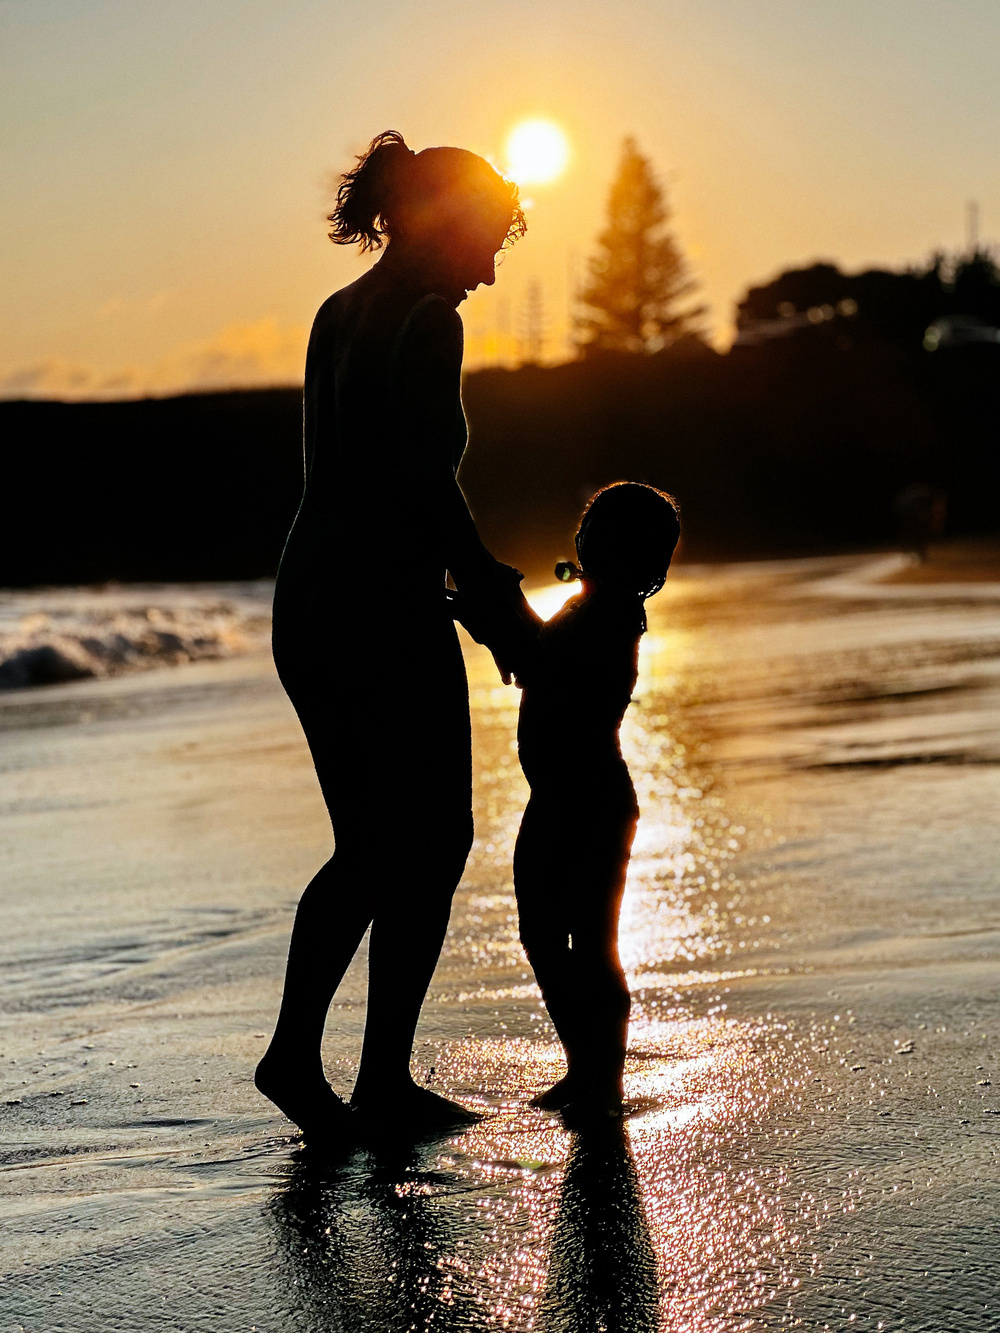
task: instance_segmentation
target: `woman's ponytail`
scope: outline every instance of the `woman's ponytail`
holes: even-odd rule
[[[386,214],[399,197],[406,173],[415,156],[398,131],[385,131],[377,136],[357,161],[356,167],[344,174],[337,192],[335,209],[328,218],[331,225],[330,238],[336,245],[360,242],[362,252],[381,248],[387,235]]]

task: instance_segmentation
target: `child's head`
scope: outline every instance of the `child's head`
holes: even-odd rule
[[[646,598],[658,591],[663,585],[680,532],[677,503],[669,495],[648,485],[633,483],[615,483],[597,492],[585,509],[576,537],[577,554],[583,576]]]

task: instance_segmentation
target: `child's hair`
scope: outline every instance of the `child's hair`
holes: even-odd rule
[[[331,240],[338,244],[360,243],[362,251],[381,249],[386,237],[391,235],[393,215],[405,207],[432,220],[448,197],[466,196],[470,203],[501,215],[509,213],[510,223],[504,246],[524,235],[527,226],[516,185],[499,174],[486,160],[464,149],[448,147],[430,148],[414,154],[398,131],[385,131],[377,136],[357,161],[357,165],[342,176],[333,213],[329,216]]]
[[[676,500],[665,492],[644,484],[620,481],[597,492],[587,505],[576,535],[576,549],[582,573],[597,581],[630,591],[644,598],[651,596],[662,588],[680,532],[679,509]]]

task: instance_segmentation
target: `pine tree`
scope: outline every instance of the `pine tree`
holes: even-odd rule
[[[697,287],[668,225],[671,213],[648,159],[640,152],[635,138],[625,138],[619,168],[609,196],[607,226],[598,238],[598,251],[589,262],[589,275],[578,297],[581,307],[577,320],[577,342],[585,356],[602,351],[651,353],[671,344],[684,334],[699,333],[704,307],[684,308],[682,303]]]

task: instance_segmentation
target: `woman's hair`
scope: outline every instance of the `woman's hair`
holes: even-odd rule
[[[336,198],[336,207],[327,220],[331,223],[330,238],[336,244],[360,243],[362,251],[379,249],[391,232],[391,218],[399,207],[414,206],[432,215],[448,196],[463,195],[501,216],[509,211],[510,221],[504,246],[524,235],[527,226],[516,185],[503,177],[484,159],[466,150],[448,147],[430,148],[414,154],[397,131],[386,131],[378,135],[357,161],[357,166],[343,174]]]
[[[583,574],[594,579],[632,592],[644,598],[652,595],[662,587],[680,534],[679,509],[676,500],[664,492],[645,484],[620,482],[608,486],[597,492],[585,509],[576,537],[577,554]]]

